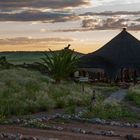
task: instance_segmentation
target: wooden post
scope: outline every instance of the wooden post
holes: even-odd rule
[[[137,73],[135,69],[134,68],[133,78],[134,86],[137,82],[137,78],[136,80],[137,76]]]
[[[82,92],[85,92],[84,82],[83,84],[82,82]]]
[[[121,82],[123,82],[123,69],[122,67],[120,73],[121,71]]]

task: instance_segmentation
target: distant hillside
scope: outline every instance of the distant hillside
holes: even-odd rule
[[[43,51],[30,52],[26,51],[27,52],[23,51],[18,51],[20,52],[0,52],[0,57],[2,56],[6,56],[6,57],[8,61],[8,62],[16,64],[20,64],[25,62],[26,63],[40,62],[42,57],[44,57]],[[84,54],[77,52],[74,53],[80,57],[84,55]],[[57,53],[61,51],[55,51]]]

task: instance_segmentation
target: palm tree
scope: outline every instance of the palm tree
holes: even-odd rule
[[[74,50],[70,50],[69,48],[65,48],[59,52],[55,52],[51,50],[50,49],[49,53],[47,52],[43,53],[45,54],[45,58],[42,58],[43,62],[44,60],[44,65],[47,67],[49,72],[56,82],[60,82],[62,80],[66,79],[73,73],[77,70],[77,63],[79,59],[78,59],[77,55],[74,55]],[[70,46],[69,44],[68,46]]]

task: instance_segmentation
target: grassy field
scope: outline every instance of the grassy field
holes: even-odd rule
[[[36,71],[32,71],[20,68],[13,68],[9,69],[1,69],[0,72],[1,77],[0,80],[0,117],[3,116],[7,117],[13,115],[23,115],[52,110],[57,108],[62,109],[67,113],[75,113],[77,107],[82,107],[88,110],[83,116],[88,118],[95,117],[99,117],[105,119],[129,120],[131,121],[140,119],[140,116],[137,114],[132,112],[120,104],[116,105],[105,105],[103,102],[104,99],[109,96],[112,92],[117,90],[118,87],[110,85],[105,85],[103,84],[99,85],[95,85],[84,84],[85,89],[83,93],[82,84],[68,81],[57,84],[52,83],[52,79],[47,76],[43,75]],[[96,92],[97,102],[97,106],[91,109],[91,103],[92,93],[94,89]]]
[[[0,52],[0,58],[2,56],[6,56],[6,57],[8,61],[9,62],[15,64],[21,64],[25,62],[26,63],[40,62],[42,57],[44,57],[43,52]]]
[[[37,51],[38,52],[0,52],[0,57],[2,56],[6,56],[6,57],[8,61],[9,62],[15,64],[21,64],[25,62],[26,63],[30,63],[39,62],[43,61],[40,59],[45,56],[44,55],[43,53],[45,52],[41,52]],[[74,53],[79,56],[79,57],[83,55],[83,54],[76,52]]]
[[[90,90],[88,87],[84,93],[81,93],[82,87],[81,89],[81,85],[78,85],[74,83],[65,83],[57,85],[50,82],[51,79],[50,79],[46,76],[41,75],[39,72],[30,71],[25,69],[11,69],[9,70],[1,70],[0,73],[1,77],[0,82],[0,114],[7,116],[10,115],[20,115],[37,112],[44,111],[46,111],[53,108],[62,108],[66,107],[70,104],[81,106],[86,105],[86,104],[90,98],[91,94]]]
[[[84,93],[82,90],[82,86],[83,85],[72,82],[64,82],[60,84],[55,84],[51,83],[51,79],[37,72],[19,68],[20,69],[16,69],[0,70],[0,76],[1,74],[0,83],[0,114],[7,116],[12,115],[20,115],[37,112],[44,111],[46,111],[53,108],[65,108],[67,112],[68,111],[73,111],[75,107],[87,106],[90,102],[92,95],[92,90],[94,89],[98,89],[97,94],[104,96],[108,90],[108,92],[114,91],[117,87],[111,87],[105,88],[105,92],[100,86],[100,89],[95,86],[85,84],[85,89]]]

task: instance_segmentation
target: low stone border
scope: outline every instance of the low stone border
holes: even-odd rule
[[[15,118],[17,119],[11,119],[3,121],[1,124],[16,124],[20,126],[25,127],[35,128],[44,129],[60,131],[67,131],[75,133],[85,134],[96,135],[106,136],[115,137],[121,137],[123,136],[114,133],[114,131],[98,131],[100,132],[87,131],[83,129],[79,128],[66,128],[55,126],[56,125],[51,126],[47,124],[43,124],[43,122],[48,122],[48,121],[57,119],[72,120],[81,122],[85,122],[95,124],[107,125],[116,126],[125,127],[140,128],[140,124],[138,123],[125,123],[113,121],[108,121],[98,118],[89,119],[85,118],[81,118],[79,114],[77,115],[66,115],[58,114],[57,112],[57,114],[49,116],[46,115],[42,117],[42,116],[33,119],[31,118],[27,118],[21,119]],[[130,135],[127,135],[126,137],[128,140],[140,140],[139,138],[136,138],[134,139],[134,136]],[[29,138],[22,139],[25,140],[38,140],[38,139],[33,137],[32,139],[31,137]],[[7,137],[6,136],[6,134],[4,135],[1,135],[0,133],[0,139],[3,136]],[[13,135],[8,136],[10,137],[13,138]]]
[[[35,137],[26,137],[21,134],[19,134],[19,133],[15,135],[7,133],[0,133],[0,139],[14,140],[49,140],[49,138],[44,138],[46,139],[42,138],[44,139],[39,139]],[[127,135],[124,137],[128,140],[140,140],[139,138],[137,138],[132,135]]]
[[[42,140],[35,137],[30,137],[24,136],[21,134],[17,133],[16,135],[8,133],[0,133],[0,139],[14,140]],[[47,140],[49,139],[45,139],[43,140]]]
[[[41,122],[34,120],[34,121],[32,120],[28,122],[27,122],[21,126],[25,127],[36,128],[44,129],[53,130],[59,131],[63,131],[67,132],[65,131],[76,133],[84,134],[97,135],[107,136],[114,137],[121,137],[121,135],[118,135],[113,132],[115,131],[100,131],[96,133],[92,131],[88,131],[80,128],[74,128],[76,127],[72,128],[65,128],[58,126],[52,125],[54,126],[50,126],[46,124],[42,124]]]
[[[41,122],[45,121],[47,122],[51,120],[57,119],[72,120],[81,122],[85,122],[95,124],[107,125],[116,126],[125,127],[140,128],[140,123],[132,123],[126,122],[126,123],[114,121],[108,121],[103,119],[97,118],[88,119],[86,118],[81,118],[80,115],[82,113],[80,113],[77,115],[65,115],[57,113],[54,115],[48,116],[46,115],[42,117],[43,116],[38,117],[31,119],[33,118],[25,119],[27,118],[19,119],[20,118],[14,119],[9,119],[1,122],[0,124],[22,124],[28,122],[28,120],[36,121]]]

